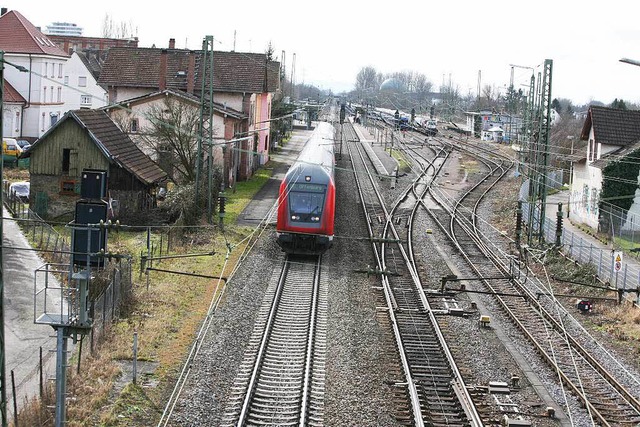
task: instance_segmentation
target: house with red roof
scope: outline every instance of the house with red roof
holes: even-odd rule
[[[248,177],[260,166],[268,161],[270,144],[269,140],[272,98],[280,88],[280,63],[269,60],[266,54],[213,51],[213,102],[230,112],[234,119],[231,132],[227,124],[214,126],[214,138],[220,147],[232,138],[244,138],[238,151],[239,163],[237,174],[238,180]],[[111,103],[122,105],[131,99],[139,100],[147,95],[168,90],[185,92],[200,99],[203,73],[202,52],[175,48],[175,39],[170,39],[168,49],[115,47],[110,49],[97,83],[106,89]],[[225,166],[225,175],[235,172]],[[240,115],[244,116],[238,124],[235,120]]]
[[[4,78],[26,102],[20,120],[20,136],[33,140],[45,133],[65,113],[63,71],[69,55],[61,49],[22,15],[16,11],[7,11],[2,9],[0,19],[0,49],[5,52],[4,57],[5,61]],[[22,67],[26,72],[20,70],[14,66]]]
[[[17,138],[21,136],[23,110],[26,104],[26,101],[10,83],[5,80],[4,82],[3,99],[3,126],[2,133],[3,137],[8,137]]]

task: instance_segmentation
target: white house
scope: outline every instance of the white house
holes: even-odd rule
[[[481,140],[486,141],[503,142],[504,136],[504,131],[501,127],[495,126],[487,130],[483,130],[482,133]]]
[[[0,18],[0,50],[5,51],[4,58],[9,64],[5,64],[4,78],[26,101],[21,119],[20,136],[35,139],[44,134],[66,111],[64,103],[64,68],[69,56],[59,48],[23,16],[19,12],[3,9]]]
[[[594,229],[598,230],[599,220],[599,205],[603,182],[603,176],[602,169],[610,162],[634,151],[640,139],[640,111],[615,109],[597,106],[590,106],[581,134],[581,140],[587,141],[586,151],[574,158],[570,199],[570,220],[585,224]]]
[[[24,106],[26,105],[26,100],[6,81],[4,82],[3,101],[3,126],[2,133],[3,137],[19,138],[22,134],[22,118]]]
[[[64,74],[64,84],[67,85],[65,95],[65,108],[68,110],[75,110],[83,108],[99,108],[108,105],[108,97],[107,93],[97,82],[101,68],[102,57],[106,52],[96,50],[74,51],[65,67]]]

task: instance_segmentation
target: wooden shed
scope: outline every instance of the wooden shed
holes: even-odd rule
[[[80,196],[81,172],[85,169],[107,170],[108,191],[111,198],[120,200],[120,206],[127,200],[140,200],[140,206],[128,207],[138,209],[153,205],[156,190],[168,180],[167,174],[154,162],[136,146],[126,133],[122,132],[106,113],[100,110],[76,110],[67,112],[61,120],[32,145],[23,156],[30,156],[31,202],[35,211],[46,216],[54,216],[73,211],[75,202]],[[133,193],[137,197],[130,197]]]

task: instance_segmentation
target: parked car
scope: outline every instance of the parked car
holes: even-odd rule
[[[3,161],[17,161],[17,158],[22,154],[22,150],[15,139],[11,138],[3,138],[3,147],[2,145],[3,153]]]
[[[17,143],[20,147],[22,151],[23,152],[27,150],[31,145],[29,141],[23,139],[19,139],[18,138]]]
[[[21,181],[19,182],[15,182],[9,185],[9,199],[12,201],[18,200],[24,203],[29,203],[30,183],[25,181]]]

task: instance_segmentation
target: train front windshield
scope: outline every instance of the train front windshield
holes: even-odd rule
[[[322,184],[300,183],[294,183],[291,188],[288,196],[289,204],[290,219],[295,222],[314,223],[319,223],[322,215],[326,190],[327,186]]]

